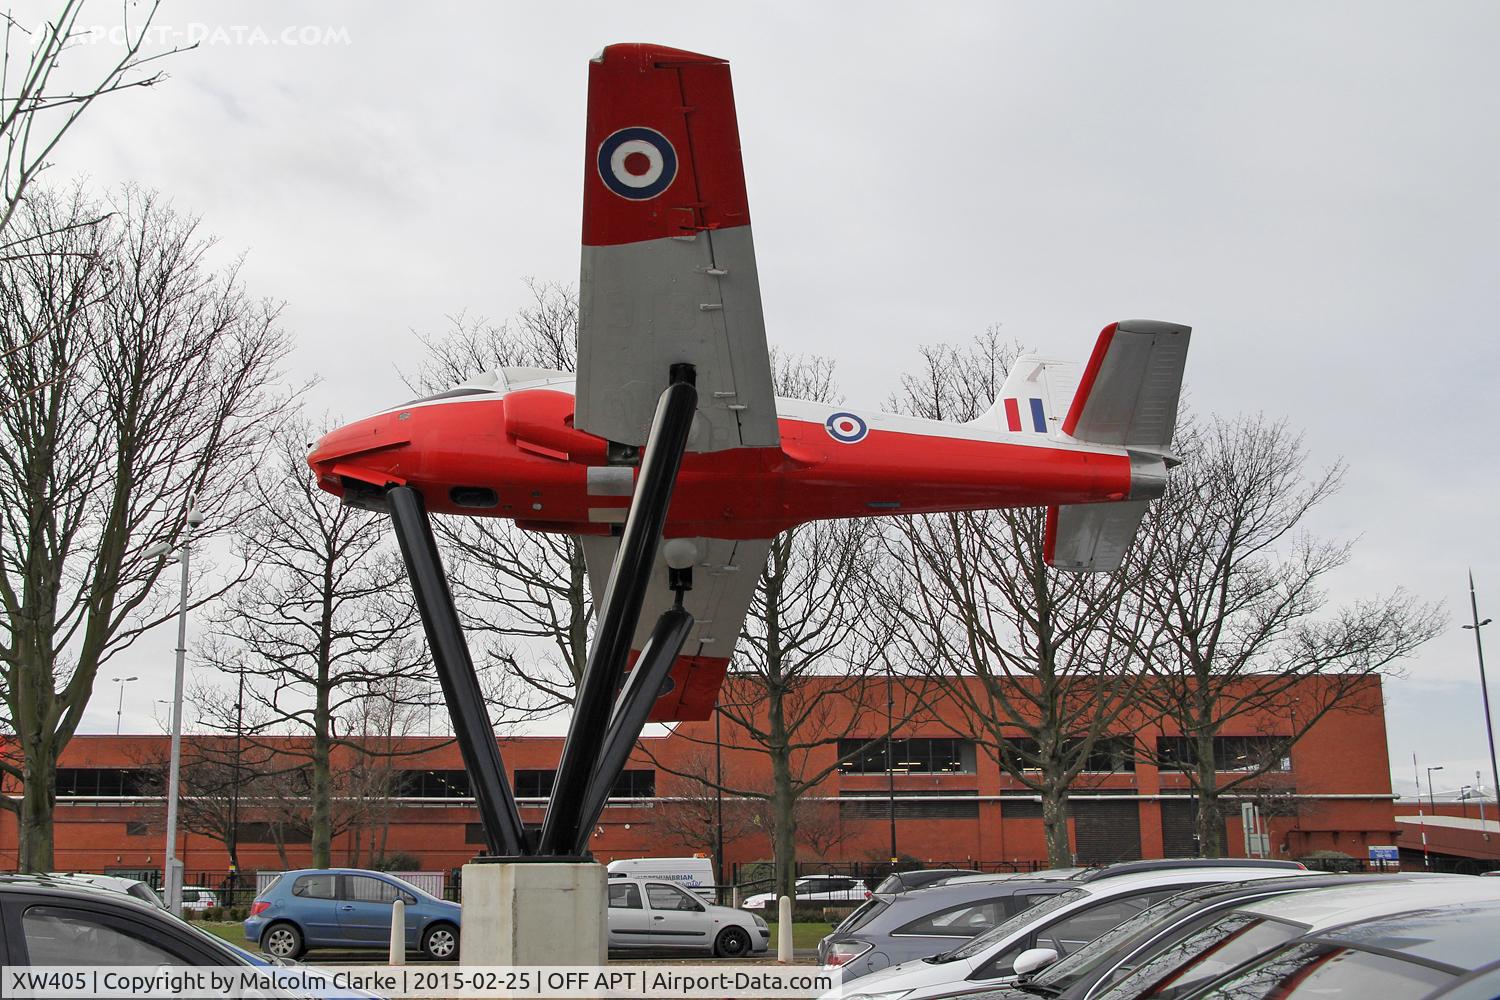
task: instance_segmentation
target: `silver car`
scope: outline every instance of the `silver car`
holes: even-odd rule
[[[901,893],[876,893],[819,942],[818,955],[821,965],[841,967],[844,983],[908,960],[922,958],[951,949],[1037,903],[1074,887],[1068,880],[1009,878],[934,886]]]

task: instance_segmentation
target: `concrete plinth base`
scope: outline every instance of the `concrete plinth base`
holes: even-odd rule
[[[481,965],[601,965],[607,961],[607,870],[599,863],[538,860],[470,863],[462,868],[462,922],[460,948],[462,963]]]

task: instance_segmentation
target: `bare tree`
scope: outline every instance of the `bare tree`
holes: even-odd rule
[[[336,784],[331,755],[336,744],[359,745],[360,703],[404,677],[415,676],[422,666],[414,643],[398,643],[416,621],[403,566],[389,539],[382,515],[345,505],[317,487],[305,460],[306,442],[313,437],[307,420],[297,417],[276,434],[274,454],[240,485],[253,507],[238,524],[237,542],[247,563],[256,566],[256,574],[233,593],[212,627],[216,641],[206,643],[202,659],[212,668],[244,671],[252,680],[246,692],[260,724],[248,735],[252,741],[263,735],[303,734],[307,740],[283,745],[278,758],[309,768],[313,864],[329,866],[332,838],[340,824],[334,815]],[[228,698],[209,706],[208,722],[221,731],[228,727]],[[345,716],[342,735],[337,729],[341,714]]]
[[[197,220],[179,215],[150,193],[126,191],[107,213],[81,196],[31,195],[12,223],[47,247],[47,253],[0,260],[0,525],[0,653],[5,701],[23,761],[9,771],[23,786],[19,802],[7,796],[0,804],[20,812],[22,869],[51,868],[55,761],[81,720],[101,664],[169,614],[174,594],[152,590],[165,565],[146,550],[183,537],[187,511],[195,506],[212,525],[230,523],[251,505],[241,485],[264,445],[265,427],[281,405],[268,388],[287,349],[274,306],[247,297],[234,266],[216,272],[207,261],[213,242],[199,233]],[[108,213],[105,225],[78,225]]]
[[[717,856],[721,840],[725,847],[766,830],[768,826],[765,816],[766,795],[753,798],[723,792],[717,786],[714,753],[710,747],[696,747],[678,762],[659,791],[663,798],[654,818],[654,825],[664,839],[689,851]]]
[[[1438,632],[1443,622],[1439,610],[1401,591],[1335,607],[1326,595],[1331,575],[1351,561],[1351,543],[1319,539],[1308,530],[1308,516],[1340,487],[1342,466],[1310,474],[1302,441],[1285,423],[1254,417],[1206,419],[1187,434],[1180,447],[1186,459],[1146,523],[1152,570],[1138,591],[1150,630],[1132,640],[1149,681],[1140,688],[1143,703],[1159,716],[1163,728],[1177,733],[1146,749],[1162,767],[1181,770],[1197,797],[1199,847],[1207,857],[1222,854],[1222,797],[1231,792],[1252,793],[1261,776],[1278,769],[1293,744],[1332,711],[1381,710],[1373,680]],[[1274,720],[1274,731],[1258,734],[1265,720]]]
[[[780,534],[773,542],[732,661],[731,672],[719,699],[720,712],[747,735],[752,746],[770,759],[771,787],[749,788],[726,776],[724,791],[768,802],[778,893],[791,893],[796,876],[799,800],[848,760],[887,735],[887,714],[878,710],[883,688],[869,682],[890,665],[882,653],[888,637],[875,591],[881,586],[881,554],[875,521],[817,521]],[[836,399],[832,363],[825,358],[773,354],[773,377],[778,395],[828,401]],[[910,718],[910,709],[894,722]]]
[[[96,28],[78,21],[86,6],[84,0],[64,0],[56,14],[31,30],[11,11],[0,13],[4,26],[4,55],[0,62],[0,136],[5,148],[3,184],[4,205],[0,210],[0,255],[48,252],[36,230],[10,232],[11,220],[26,197],[27,190],[48,167],[50,156],[86,111],[100,97],[128,89],[154,86],[166,77],[152,65],[181,49],[149,54],[145,51],[159,2],[144,5],[144,14],[131,15],[143,5],[121,2],[122,23],[118,41],[108,52],[112,54],[88,76],[71,78],[63,70],[65,52],[69,67],[86,62],[78,51]],[[100,215],[80,219],[56,220],[63,225],[92,225]]]
[[[475,645],[476,660],[484,660],[518,682],[507,685],[508,709],[535,715],[567,706],[585,664],[594,611],[582,548],[574,536],[523,530],[506,518],[442,517],[434,519],[439,542],[458,556],[449,560],[450,582],[466,628]],[[527,282],[533,301],[507,322],[499,325],[461,315],[451,318],[451,329],[442,337],[424,337],[429,359],[407,382],[415,391],[438,392],[483,372],[506,367],[528,367],[570,372],[576,369],[577,299],[572,288],[532,280]]]
[[[1068,795],[1130,702],[1137,676],[1126,668],[1130,646],[1117,638],[1134,622],[1124,600],[1142,568],[1133,561],[1112,575],[1072,574],[1051,569],[1044,561],[1045,510],[1011,510],[928,515],[901,519],[891,537],[902,574],[896,607],[913,660],[930,664],[931,680],[965,719],[966,734],[977,735],[1005,772],[1040,796],[1049,863],[1056,868],[1073,863],[1068,831]],[[899,407],[931,419],[969,421],[985,413],[1000,392],[1006,371],[1021,351],[1001,341],[993,328],[970,347],[926,347],[922,371],[904,378]]]

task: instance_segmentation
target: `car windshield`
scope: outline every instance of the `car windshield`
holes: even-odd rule
[[[1126,940],[1175,912],[1196,902],[1196,893],[1190,892],[1169,897],[1156,903],[1135,915],[1033,977],[1029,982],[1061,991],[1069,987],[1091,971],[1100,963],[1111,958],[1115,949]]]
[[[957,949],[939,956],[934,960],[942,962],[961,960],[976,956],[986,951],[992,946],[1047,915],[1078,901],[1089,897],[1090,893],[1082,889],[1074,889],[1062,893],[1021,912],[981,934]]]
[[[1221,982],[1202,995],[1219,1000],[1313,1000],[1330,997],[1377,997],[1381,1000],[1419,1000],[1455,979],[1454,974],[1394,956],[1353,950],[1332,944],[1312,942],[1287,946]]]
[[[1127,973],[1097,997],[1136,998],[1150,991],[1152,996],[1164,998],[1180,996],[1241,963],[1264,953],[1300,935],[1304,929],[1297,925],[1261,918],[1245,911],[1233,911],[1163,950],[1133,970],[1120,970],[1111,976]]]
[[[382,877],[417,896],[424,897],[431,895],[426,891],[403,879],[397,876],[385,873],[382,873]]]

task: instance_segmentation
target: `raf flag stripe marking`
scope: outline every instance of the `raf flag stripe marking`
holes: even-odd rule
[[[1018,399],[1012,398],[1004,398],[1003,404],[1008,430],[1018,432],[1023,430],[1021,413]],[[1045,410],[1043,402],[1040,398],[1029,398],[1028,403],[1033,426],[1032,430],[1043,433],[1047,431]]]
[[[1016,432],[1021,431],[1022,428],[1017,399],[1012,398],[1007,398],[1003,400],[1008,428],[1011,431]]]

